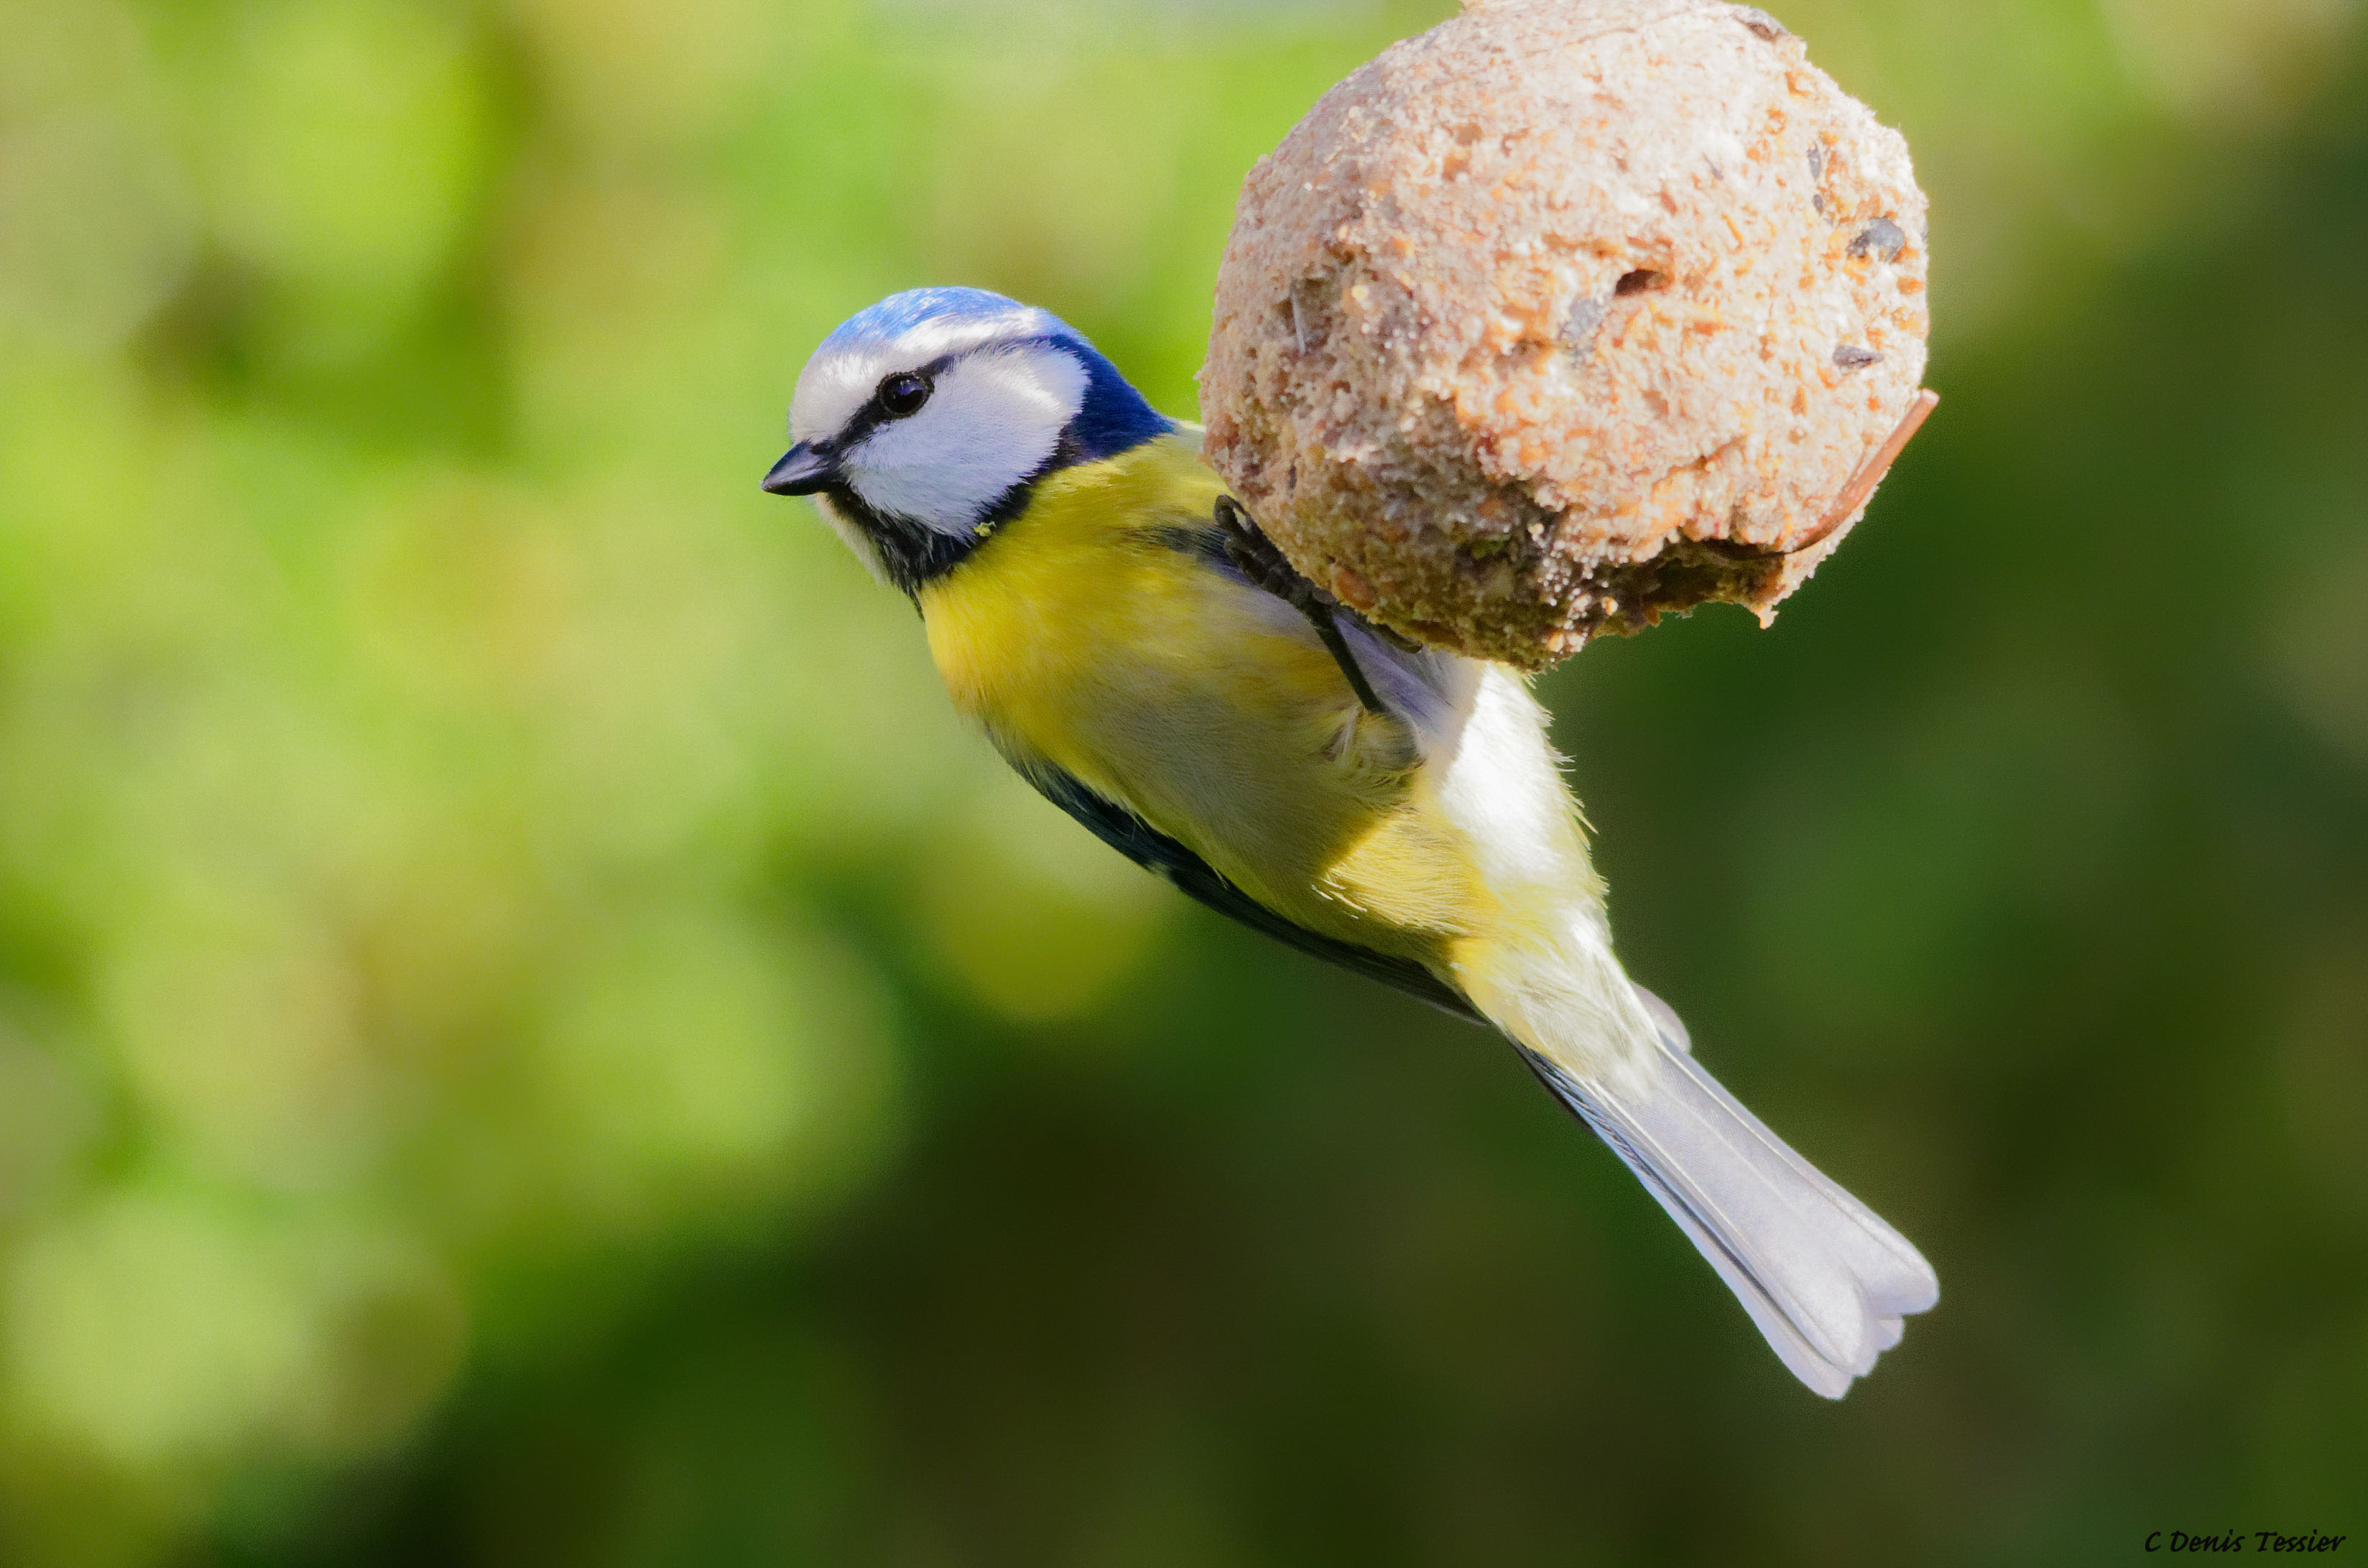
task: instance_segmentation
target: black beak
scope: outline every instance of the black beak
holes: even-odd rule
[[[783,495],[811,494],[825,487],[837,477],[837,469],[829,453],[812,443],[801,442],[793,446],[766,474],[760,487],[768,493]]]

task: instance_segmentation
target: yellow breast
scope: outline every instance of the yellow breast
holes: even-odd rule
[[[1190,558],[1171,547],[1172,531],[1207,526],[1223,483],[1199,459],[1196,433],[1150,442],[1111,460],[1065,469],[1041,481],[1029,506],[952,572],[923,587],[919,597],[933,655],[958,706],[987,724],[1000,741],[1020,741],[1092,783],[1093,758],[1076,754],[1072,734],[1083,699],[1115,683],[1142,678],[1186,651],[1171,644],[1207,610],[1204,574]]]
[[[1186,432],[1044,479],[1028,509],[919,596],[933,654],[954,699],[1017,761],[1046,760],[1184,844],[1268,907],[1321,933],[1430,962],[1443,937],[1469,928],[1474,890],[1469,856],[1413,787],[1402,750],[1365,743],[1396,723],[1362,714],[1337,666],[1280,602],[1216,571],[1181,543],[1186,532],[1207,528],[1223,484],[1199,458],[1198,432]]]

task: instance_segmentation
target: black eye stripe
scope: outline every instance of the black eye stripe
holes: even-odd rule
[[[882,404],[882,393],[889,383],[907,375],[920,377],[934,388],[936,381],[960,357],[949,354],[908,371],[891,372],[827,443],[837,451],[853,451],[878,427],[909,415],[892,415]]]

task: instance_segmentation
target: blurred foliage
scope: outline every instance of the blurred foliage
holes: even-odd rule
[[[905,605],[871,585],[805,510],[756,494],[802,357],[846,312],[897,287],[970,281],[1050,304],[1086,329],[1166,408],[1189,412],[1214,266],[1241,174],[1333,80],[1445,6],[1227,0],[0,0],[0,1561],[21,1564],[1884,1563],[2118,1559],[2153,1530],[2368,1526],[2368,72],[2347,0],[1799,0],[1780,13],[1914,144],[1935,205],[1938,417],[1847,550],[1768,634],[1723,611],[1589,651],[1550,680],[1636,971],[1679,1004],[1723,1077],[1934,1257],[1945,1301],[1844,1405],[1804,1396],[1645,1196],[1476,1034],[1223,926],[1115,860],[1012,780],[950,717]]]

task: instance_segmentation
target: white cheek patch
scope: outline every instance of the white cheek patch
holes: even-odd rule
[[[1051,458],[1062,432],[1081,406],[1088,379],[1078,358],[1058,348],[1033,347],[981,352],[959,360],[939,378],[928,401],[916,416],[882,425],[842,462],[848,483],[863,500],[878,510],[908,517],[941,533],[967,533],[989,506]]]
[[[1057,327],[1057,321],[1040,309],[1020,307],[992,316],[945,317],[925,322],[888,340],[836,347],[825,342],[803,370],[792,396],[790,432],[792,441],[816,440],[837,434],[871,397],[882,381],[893,372],[916,369],[940,358],[989,342],[1050,334]]]

